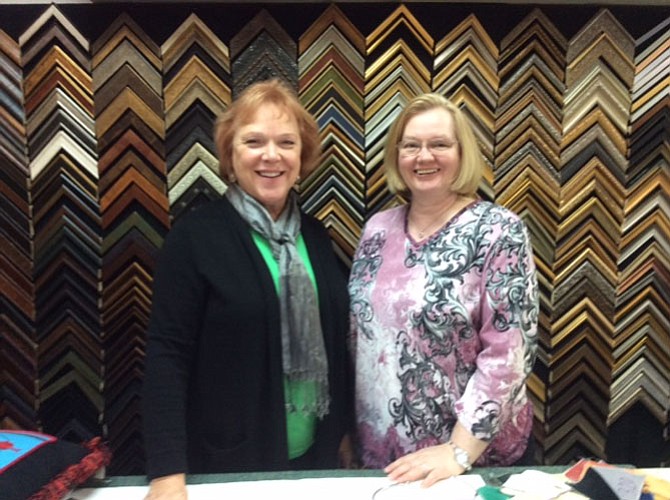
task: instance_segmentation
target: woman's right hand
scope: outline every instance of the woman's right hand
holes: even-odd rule
[[[155,478],[150,483],[150,488],[145,500],[187,500],[187,495],[185,475],[184,473]]]

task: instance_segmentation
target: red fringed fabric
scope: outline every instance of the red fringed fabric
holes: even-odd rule
[[[100,436],[92,439],[84,445],[90,452],[79,462],[68,467],[54,478],[50,483],[46,485],[38,492],[31,496],[29,500],[60,500],[71,490],[75,487],[83,483],[103,467],[109,465],[111,454],[109,450],[102,442]]]

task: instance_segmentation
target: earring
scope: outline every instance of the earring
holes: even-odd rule
[[[228,179],[231,184],[236,182],[236,177],[234,173],[230,173],[228,177]]]

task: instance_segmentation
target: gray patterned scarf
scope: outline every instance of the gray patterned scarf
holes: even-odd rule
[[[273,220],[265,207],[235,184],[231,184],[226,191],[225,195],[232,205],[249,225],[269,242],[274,258],[278,261],[280,276],[280,289],[279,294],[281,325],[283,371],[289,381],[313,381],[315,386],[315,397],[311,406],[296,408],[292,401],[287,401],[287,409],[307,414],[316,414],[320,419],[327,414],[329,405],[328,368],[316,292],[297,250],[296,241],[301,229],[301,222],[297,193],[291,189],[286,206],[277,221]]]

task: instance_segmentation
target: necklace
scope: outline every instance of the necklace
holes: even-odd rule
[[[443,225],[446,219],[448,214],[458,205],[458,200],[457,200],[438,213],[436,217],[431,219],[431,221],[425,226],[421,228],[417,227],[416,222],[411,220],[409,216],[409,210],[407,215],[408,219],[408,231],[409,229],[410,223],[414,228],[419,239],[424,239],[427,235],[432,234],[433,230]]]

